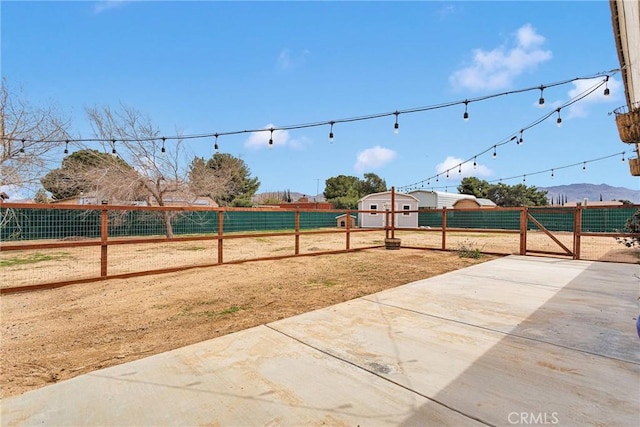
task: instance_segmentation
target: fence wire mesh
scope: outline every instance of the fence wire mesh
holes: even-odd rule
[[[145,208],[101,206],[50,207],[46,205],[16,205],[0,204],[0,275],[2,288],[103,278],[121,275],[243,261],[337,252],[385,246],[388,236],[400,239],[401,247],[510,254],[543,254],[591,260],[638,263],[640,252],[639,246],[626,247],[620,240],[625,237],[638,239],[640,235],[631,235],[627,224],[640,206],[610,207],[477,209],[469,210],[426,210],[402,212],[407,216],[415,214],[417,221],[413,226],[391,229],[390,224],[382,223],[370,229],[359,223],[370,211],[317,211],[234,209]]]

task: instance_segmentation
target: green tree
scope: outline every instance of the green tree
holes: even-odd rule
[[[135,182],[138,176],[134,169],[121,159],[112,155],[89,149],[77,151],[63,159],[61,167],[50,171],[41,180],[44,189],[51,193],[53,200],[62,200],[74,197],[84,193],[97,193],[100,197],[108,200],[113,193],[112,186],[119,184]]]
[[[380,177],[374,173],[364,173],[364,180],[361,180],[360,191],[361,197],[370,194],[387,191],[387,186],[385,180]]]
[[[461,184],[457,187],[459,194],[467,194],[472,195],[478,198],[487,198],[488,194],[488,191],[491,186],[486,180],[481,180],[475,177],[466,177],[462,179]]]
[[[189,185],[192,191],[199,196],[209,196],[221,206],[249,207],[253,205],[252,198],[260,187],[260,182],[257,177],[251,177],[250,170],[243,160],[227,153],[215,153],[209,160],[198,157],[194,158],[189,168]]]
[[[325,183],[325,189],[323,193],[326,200],[334,205],[337,209],[353,209],[357,208],[357,203],[359,199],[366,195],[387,190],[386,183],[384,180],[374,173],[366,173],[363,180],[353,176],[341,175],[327,179]]]
[[[535,186],[528,187],[523,184],[519,184],[511,186],[502,183],[496,184],[491,184],[486,181],[473,177],[463,178],[457,190],[462,194],[469,194],[481,198],[487,198],[491,200],[499,206],[504,207],[527,206],[547,206],[549,203],[547,196],[547,191],[538,190]]]

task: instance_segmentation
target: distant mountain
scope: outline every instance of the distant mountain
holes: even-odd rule
[[[538,187],[538,190],[548,191],[547,196],[549,200],[557,200],[558,195],[564,196],[568,202],[573,202],[582,201],[586,199],[590,201],[598,201],[602,199],[604,201],[619,200],[628,200],[636,204],[640,204],[640,190],[634,190],[623,187],[614,187],[604,184],[598,185],[594,184],[582,183],[578,184],[563,185],[548,187]]]

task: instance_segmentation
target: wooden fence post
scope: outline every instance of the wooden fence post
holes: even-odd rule
[[[347,209],[346,214],[346,250],[350,250],[350,225],[351,211]]]
[[[528,211],[527,207],[521,207],[520,214],[520,246],[519,255],[526,255],[527,249],[527,239]]]
[[[574,213],[574,228],[573,232],[574,234],[573,245],[574,243],[573,252],[574,253],[573,260],[581,260],[581,232],[582,224],[581,226],[582,218],[582,206],[576,206]]]
[[[442,228],[442,250],[446,250],[446,238],[447,220],[447,216],[446,207],[442,207]]]
[[[391,238],[395,240],[395,219],[396,221],[395,214],[395,187],[392,186],[391,191]]]
[[[224,214],[223,210],[219,209],[218,212],[218,264],[222,264],[223,262],[223,220]]]
[[[295,255],[299,255],[300,230],[300,211],[296,209],[295,214]]]
[[[108,208],[104,206],[101,211],[101,267],[100,278],[106,278],[108,274]],[[103,205],[107,204],[103,202]]]

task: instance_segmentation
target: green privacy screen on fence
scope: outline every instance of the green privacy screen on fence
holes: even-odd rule
[[[224,233],[254,231],[258,232],[291,231],[295,229],[295,211],[238,211],[232,210],[210,211],[180,211],[110,210],[108,214],[108,237],[159,236],[165,235],[163,214],[169,215],[174,236],[210,234],[218,233],[218,215],[222,215]],[[7,208],[5,204],[0,210],[0,241],[21,241],[34,240],[100,238],[100,209],[79,210],[73,209]],[[520,210],[487,209],[467,211],[446,210],[448,228],[519,230]],[[636,212],[637,207],[611,208],[582,208],[582,232],[623,232],[626,221]],[[574,208],[529,208],[528,213],[550,231],[574,231]],[[336,227],[336,218],[343,212],[301,211],[298,224],[302,230]],[[418,221],[419,227],[441,228],[442,224],[442,211],[419,212]],[[528,229],[538,229],[537,225],[529,220]]]
[[[0,241],[57,240],[65,239],[100,238],[100,210],[9,208],[1,207],[0,212]],[[222,215],[224,232],[265,231],[291,231],[295,229],[295,211],[228,211],[165,211],[170,219],[172,230],[175,236],[187,235],[218,234],[218,214]],[[166,232],[163,220],[164,212],[140,210],[110,210],[108,216],[108,237],[161,236]],[[300,213],[299,225],[301,230],[336,227],[336,218],[342,212],[311,212],[305,211]]]

